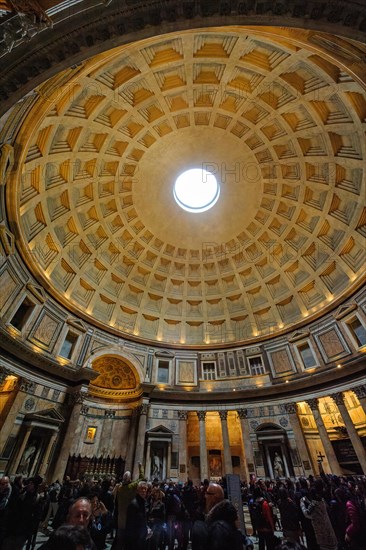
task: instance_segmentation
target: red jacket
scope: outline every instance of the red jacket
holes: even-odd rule
[[[274,532],[274,523],[272,511],[271,507],[268,502],[264,499],[262,503],[262,510],[263,516],[266,521],[268,527],[267,528]]]

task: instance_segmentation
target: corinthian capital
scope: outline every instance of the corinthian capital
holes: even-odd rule
[[[78,391],[76,392],[69,397],[74,405],[79,404],[83,404],[85,396],[85,393],[80,391]]]
[[[228,413],[228,411],[219,411],[220,420],[223,421],[227,421]]]
[[[35,382],[26,381],[23,378],[20,384],[20,390],[26,393],[33,394],[34,394],[36,389],[36,385]]]
[[[89,408],[88,406],[84,405],[81,406],[80,414],[86,416],[88,414]]]
[[[288,414],[296,414],[297,410],[297,404],[295,403],[287,403],[283,406],[285,406],[285,409]]]
[[[206,411],[197,411],[197,414],[199,421],[205,421],[206,415]]]
[[[137,406],[137,411],[139,414],[140,415],[147,415],[149,410],[149,403],[142,403],[138,408]]]
[[[187,421],[188,416],[188,412],[186,411],[184,411],[178,410],[178,416],[179,420],[183,421]]]
[[[344,405],[344,395],[342,392],[338,392],[333,394],[332,394],[329,396],[333,399],[337,406],[340,405]]]
[[[310,398],[312,399],[307,399],[306,402],[308,404],[312,411],[318,411],[319,409],[319,399],[317,398]]]
[[[245,408],[240,408],[242,409],[237,409],[237,411],[236,411],[240,419],[246,419],[248,416],[248,410]]]
[[[10,370],[4,367],[0,367],[0,386],[2,386],[5,381],[8,375],[9,376],[11,374]]]

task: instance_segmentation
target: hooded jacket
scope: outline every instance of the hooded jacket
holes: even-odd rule
[[[226,550],[230,547],[230,550],[242,550],[244,541],[242,533],[237,529],[236,522],[238,518],[237,511],[233,505],[227,500],[223,500],[212,508],[207,517],[208,539],[208,547],[211,550]]]

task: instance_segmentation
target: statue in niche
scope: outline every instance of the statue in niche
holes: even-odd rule
[[[158,451],[154,451],[154,454],[152,458],[152,462],[151,467],[152,477],[160,479],[162,474],[162,462],[160,457],[157,452]]]
[[[25,450],[19,467],[19,473],[23,475],[28,476],[30,473],[31,468],[31,464],[35,456],[36,450],[36,446],[35,441],[32,441]]]
[[[274,455],[273,464],[273,468],[276,479],[278,477],[283,477],[284,475],[284,467],[282,459],[278,452],[275,452]]]

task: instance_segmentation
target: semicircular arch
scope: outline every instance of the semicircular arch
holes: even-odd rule
[[[140,392],[140,386],[144,379],[144,371],[142,367],[130,353],[122,353],[118,350],[114,349],[107,349],[103,348],[89,356],[88,363],[98,374],[92,381],[90,385],[92,394],[107,398],[128,398],[137,397]]]

